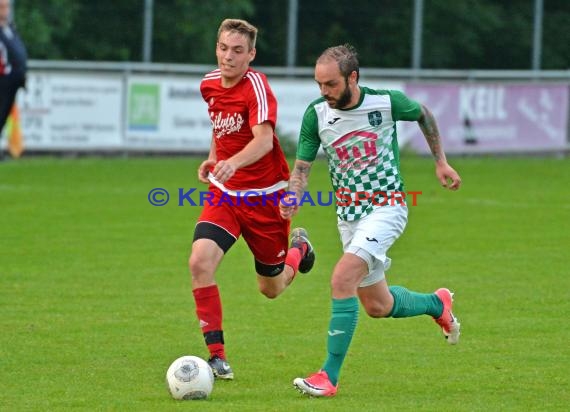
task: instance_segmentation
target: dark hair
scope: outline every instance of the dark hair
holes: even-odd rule
[[[231,32],[235,32],[245,36],[248,40],[250,50],[255,49],[257,33],[257,28],[248,22],[244,20],[236,19],[225,19],[221,24],[218,30],[217,40],[219,40],[221,33],[227,31]]]
[[[342,75],[346,78],[354,71],[357,73],[357,83],[359,79],[359,69],[358,54],[355,48],[351,44],[345,43],[347,44],[327,48],[317,59],[317,63],[323,62],[327,60],[331,59],[337,62]]]

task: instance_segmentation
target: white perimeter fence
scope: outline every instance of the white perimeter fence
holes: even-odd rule
[[[198,65],[182,65],[31,61],[26,90],[19,91],[18,103],[25,150],[29,152],[157,152],[204,153],[209,150],[211,127],[206,105],[198,91],[202,76],[214,67]],[[363,69],[360,83],[369,87],[400,90],[429,107],[437,119],[446,150],[449,154],[544,152],[565,153],[569,147],[569,103],[570,71],[456,71]],[[277,131],[282,139],[296,139],[304,110],[320,94],[312,78],[312,68],[258,68],[266,74],[279,103]],[[427,153],[427,147],[416,124],[401,124],[398,131],[399,143],[420,153]]]

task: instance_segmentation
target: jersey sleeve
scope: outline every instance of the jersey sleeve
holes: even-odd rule
[[[318,133],[318,121],[316,112],[312,104],[306,109],[303,118],[298,143],[296,157],[300,160],[311,162],[315,160],[321,143]]]
[[[403,93],[399,91],[395,90],[390,90],[389,93],[391,99],[392,107],[392,116],[395,122],[399,120],[406,121],[416,121],[420,118],[421,114],[421,105],[416,101],[409,98]]]
[[[273,129],[275,129],[277,114],[277,101],[268,83],[266,76],[258,72],[249,71],[247,74],[251,87],[248,94],[248,99],[249,121],[250,127],[269,121]]]
[[[205,74],[201,79],[199,87],[203,100],[207,102],[212,91],[213,87],[212,83],[214,79],[219,79],[219,75],[217,74],[218,70],[214,70]]]

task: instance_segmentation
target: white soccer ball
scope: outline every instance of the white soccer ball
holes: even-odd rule
[[[213,371],[207,362],[202,358],[195,356],[182,356],[174,361],[167,370],[166,379],[168,389],[173,398],[179,400],[185,400],[206,399],[211,393],[213,389],[214,379]]]

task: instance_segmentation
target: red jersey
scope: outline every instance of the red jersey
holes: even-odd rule
[[[226,191],[242,191],[255,190],[270,193],[280,189],[286,188],[289,177],[289,168],[275,132],[277,112],[277,102],[264,74],[249,68],[239,83],[230,88],[222,88],[220,69],[215,70],[205,75],[201,82],[200,87],[203,98],[208,105],[208,111],[212,123],[215,142],[217,161],[226,160],[240,151],[253,139],[252,126],[269,121],[273,129],[273,149],[254,163],[237,170],[235,174],[223,185],[216,181],[212,183]]]

